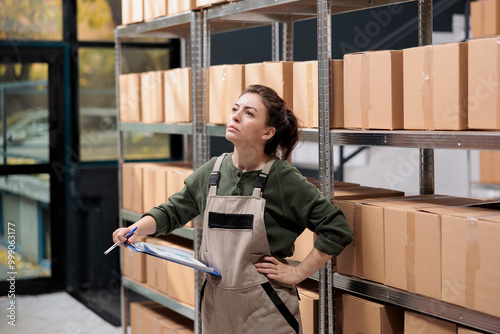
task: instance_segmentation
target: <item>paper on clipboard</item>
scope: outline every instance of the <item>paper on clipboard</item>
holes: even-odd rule
[[[169,261],[183,265],[205,272],[218,276],[222,276],[217,272],[212,268],[207,266],[193,257],[193,252],[173,247],[157,245],[152,244],[143,242],[136,242],[132,244],[126,244],[135,251],[160,258]]]

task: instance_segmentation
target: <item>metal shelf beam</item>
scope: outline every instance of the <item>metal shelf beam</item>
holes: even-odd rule
[[[376,146],[418,148],[464,149],[500,150],[500,132],[474,131],[408,131],[404,130],[390,131],[383,131],[371,130],[367,131],[361,130],[334,130],[330,132],[336,145]]]
[[[189,37],[190,26],[191,22],[191,11],[170,16],[160,17],[150,21],[137,23],[125,26],[120,26],[115,29],[115,36],[119,38],[127,37],[132,38],[155,37],[160,38],[185,38]]]
[[[126,277],[122,277],[122,284],[125,288],[129,289],[174,311],[190,319],[194,320],[195,316],[194,308],[178,302],[141,284],[134,281]]]
[[[332,142],[336,145],[373,146],[401,147],[406,148],[427,148],[450,149],[463,149],[500,150],[500,132],[476,131],[421,131],[399,130],[388,131],[378,130],[331,130],[330,134],[332,138]],[[302,130],[301,136],[301,140],[309,142],[318,142],[318,129],[309,128]],[[210,136],[217,136],[221,137],[225,136],[225,126],[221,125],[207,125],[207,134]]]
[[[490,333],[500,333],[500,318],[437,300],[389,287],[379,284],[355,278],[345,276],[335,273],[333,276],[333,284],[335,288],[365,297],[392,304],[408,309],[420,312],[466,326],[472,327]]]
[[[219,33],[269,25],[276,22],[293,22],[317,18],[317,0],[245,0],[211,7],[206,10],[207,19],[213,22],[211,28],[212,33]],[[333,0],[331,3],[331,14],[338,14],[388,5],[416,1],[414,0],[353,0],[337,1]]]
[[[120,130],[127,132],[144,132],[155,133],[178,134],[184,134],[191,135],[193,132],[193,127],[191,123],[170,124],[162,123],[120,123]]]

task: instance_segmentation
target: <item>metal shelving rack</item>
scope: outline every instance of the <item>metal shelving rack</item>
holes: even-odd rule
[[[201,48],[201,11],[192,11],[184,13],[155,19],[151,21],[118,27],[115,31],[116,77],[118,83],[118,77],[122,72],[122,40],[147,37],[158,38],[179,38],[181,42],[181,67],[191,66],[192,70],[192,100],[193,122],[189,124],[155,124],[133,123],[120,123],[118,116],[119,143],[118,144],[119,164],[122,165],[124,161],[123,146],[123,132],[130,131],[188,135],[193,135],[192,148],[185,144],[185,148],[192,152],[193,169],[195,169],[205,162],[206,140],[202,110],[202,104],[203,100],[201,94],[202,87]],[[196,309],[178,302],[144,285],[122,276],[121,300],[122,306],[122,326],[126,334],[129,320],[127,290],[131,290],[163,305],[195,321],[196,327],[199,319]],[[173,234],[192,240],[196,246],[201,238],[198,225],[193,228],[185,228],[176,230]],[[140,214],[120,209],[119,214],[120,225],[125,225],[126,221],[133,222],[140,219]],[[119,107],[119,90],[117,85],[116,91],[117,105]],[[119,203],[121,203],[121,182],[119,184]],[[199,287],[197,283],[194,290],[198,296]],[[119,179],[121,180],[121,172],[119,168]],[[195,220],[195,224],[199,225],[199,220]],[[199,247],[194,247],[196,252]],[[196,298],[195,303],[199,304]]]
[[[279,60],[280,47],[279,29],[282,25],[282,41],[281,60],[293,60],[293,22],[310,19],[318,19],[319,128],[302,130],[302,140],[318,142],[320,191],[331,200],[333,196],[333,145],[378,146],[420,148],[420,193],[425,194],[434,193],[434,148],[459,149],[479,149],[500,150],[500,132],[462,131],[395,131],[331,130],[329,126],[329,118],[331,70],[328,64],[332,58],[331,43],[331,17],[335,14],[407,2],[418,1],[419,45],[432,44],[432,0],[352,0],[348,1],[326,0],[242,0],[172,17],[160,18],[152,21],[116,29],[117,75],[121,72],[121,52],[120,37],[146,36],[182,38],[183,55],[189,47],[193,71],[193,125],[138,124],[124,123],[119,127],[120,131],[147,131],[188,134],[193,135],[193,163],[196,169],[208,159],[208,136],[225,136],[224,126],[206,125],[205,120],[205,72],[210,66],[210,36],[213,34],[250,28],[271,25],[273,44],[272,60]],[[363,280],[332,273],[328,265],[319,271],[320,293],[320,310],[328,310],[320,312],[319,333],[334,333],[333,288],[345,291],[445,319],[463,325],[492,333],[500,333],[500,319],[481,313]],[[124,278],[124,286],[134,290],[168,307],[176,309],[181,313],[185,310],[144,287]],[[201,239],[198,235],[201,229],[198,221],[192,233],[196,254]],[[199,310],[195,309],[193,313],[196,333],[200,333],[201,324]],[[124,217],[135,218],[126,212],[121,212],[120,221]],[[198,299],[200,276],[197,276],[196,293]],[[128,321],[125,313],[122,321]],[[123,163],[123,155],[121,151],[120,158]],[[187,63],[183,57],[183,67]],[[122,298],[126,304],[126,296]]]
[[[331,15],[333,14],[410,1],[336,1],[332,0],[292,1],[263,0],[261,1],[243,1],[215,7],[204,11],[204,58],[205,68],[209,68],[209,39],[210,33],[224,32],[272,24],[273,40],[273,60],[278,60],[279,43],[277,39],[279,23],[283,24],[282,60],[293,60],[291,36],[293,32],[293,22],[313,18],[318,20],[319,113],[319,129],[305,129],[302,133],[302,139],[306,141],[318,142],[320,161],[319,165],[320,189],[327,198],[333,198],[333,144],[342,145],[420,148],[420,194],[434,194],[434,148],[457,149],[500,149],[500,132],[460,131],[381,131],[331,130],[329,126],[330,86],[331,70],[328,64],[332,58],[331,49]],[[320,312],[320,333],[325,333],[328,325],[328,333],[334,333],[333,288],[353,293],[446,319],[453,322],[493,333],[500,331],[500,319],[481,313],[366,281],[331,273],[329,264],[319,272],[320,290],[320,310],[328,310]],[[419,45],[432,45],[432,0],[418,0]],[[207,125],[207,134],[211,136],[224,136],[224,127]]]

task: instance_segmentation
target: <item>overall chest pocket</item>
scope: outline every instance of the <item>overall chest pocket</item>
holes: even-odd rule
[[[234,229],[236,230],[243,229],[248,229],[252,230],[253,228],[254,214],[230,214],[214,212],[209,212],[208,227],[211,228]]]

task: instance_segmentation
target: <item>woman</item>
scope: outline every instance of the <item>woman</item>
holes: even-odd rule
[[[117,229],[113,234],[113,240],[125,242],[124,235],[137,225],[137,231],[127,240],[131,244],[138,236],[166,234],[182,226],[201,213],[203,221],[203,232],[200,253],[201,260],[221,273],[221,277],[206,274],[206,279],[202,289],[202,332],[211,334],[239,333],[302,333],[301,328],[297,292],[295,286],[315,272],[333,256],[339,254],[352,239],[352,232],[342,212],[330,202],[294,168],[285,161],[298,141],[299,132],[297,119],[273,89],[259,85],[253,85],[245,89],[233,108],[226,130],[226,139],[234,144],[234,152],[211,159],[186,179],[184,189],[169,198],[168,202],[152,209],[130,227]],[[296,238],[307,227],[318,234],[318,239],[308,256],[295,268],[282,259],[293,254],[293,245]],[[279,150],[282,160],[275,158]]]

